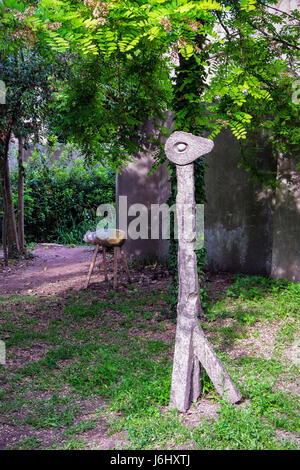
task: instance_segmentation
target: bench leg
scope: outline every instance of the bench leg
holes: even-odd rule
[[[105,281],[108,281],[107,268],[106,253],[106,249],[103,245],[102,249],[103,263],[104,269]]]
[[[98,253],[99,247],[98,243],[95,247],[95,249],[92,261],[90,267],[89,271],[88,276],[85,287],[86,288],[88,287],[93,270],[95,265],[96,259]]]
[[[127,274],[129,283],[133,282],[132,281],[129,270],[127,261],[124,249],[123,248],[122,246],[120,249],[123,263],[125,268],[125,270]]]
[[[116,289],[117,287],[117,265],[118,251],[118,247],[114,247],[114,281],[113,288]]]

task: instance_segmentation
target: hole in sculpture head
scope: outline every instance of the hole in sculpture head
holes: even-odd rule
[[[174,149],[178,152],[184,152],[187,148],[188,146],[189,145],[183,142],[178,142],[174,145]]]

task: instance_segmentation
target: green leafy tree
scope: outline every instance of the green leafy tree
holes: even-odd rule
[[[214,1],[156,0],[149,3],[141,0],[103,2],[99,0],[42,0],[36,3],[5,0],[0,25],[0,56],[25,48],[39,47],[44,55],[63,54],[68,50],[69,64],[74,69],[67,81],[57,84],[56,104],[57,118],[52,125],[64,138],[79,143],[87,155],[100,158],[107,157],[117,165],[129,158],[138,144],[140,124],[145,117],[159,117],[168,105],[174,107],[176,128],[197,132],[207,129],[212,139],[226,126],[241,141],[259,129],[263,131],[266,143],[276,152],[296,153],[299,148],[299,121],[298,104],[292,101],[293,84],[297,76],[299,11],[287,14],[277,9],[275,1],[235,0]],[[244,164],[255,174],[255,159],[244,154]],[[173,84],[173,99],[169,93]]]
[[[159,57],[156,51],[150,50],[139,55],[134,62],[125,56],[105,58],[101,55],[83,59],[77,55],[73,56],[72,69],[66,80],[60,83],[53,104],[52,132],[59,136],[60,140],[71,142],[78,145],[88,161],[95,160],[107,161],[109,165],[117,168],[128,156],[134,154],[146,137],[141,124],[150,116],[163,119],[163,112],[170,106],[171,96],[171,88],[169,80],[167,66],[162,67],[163,62]]]
[[[103,2],[96,0],[77,1],[42,0],[37,4],[19,3],[15,0],[6,0],[2,22],[14,48],[14,42],[22,40],[30,44],[37,42],[49,44],[53,50],[60,52],[69,51],[88,60],[87,68],[99,67],[96,74],[103,88],[94,93],[88,76],[82,78],[91,96],[99,101],[104,122],[100,129],[99,147],[105,139],[111,144],[119,139],[119,150],[126,149],[129,121],[138,122],[141,108],[136,107],[136,114],[130,112],[130,79],[136,82],[135,68],[138,72],[151,59],[154,72],[145,74],[149,84],[152,80],[157,92],[150,95],[152,101],[158,105],[156,110],[152,106],[141,107],[148,112],[157,112],[160,104],[159,96],[166,81],[157,76],[158,67],[164,68],[168,73],[173,66],[179,84],[175,96],[185,104],[176,110],[176,127],[183,129],[191,127],[209,129],[212,138],[224,127],[229,127],[237,139],[244,139],[253,122],[268,126],[269,135],[277,149],[285,149],[287,145],[287,136],[292,127],[287,122],[292,122],[297,110],[297,105],[291,102],[292,84],[297,74],[299,12],[283,13],[275,7],[276,1],[234,0],[215,1],[155,0],[149,3],[141,0]],[[269,119],[267,125],[265,112],[276,113],[276,120]],[[297,146],[299,142],[297,132],[293,132],[291,144]],[[179,78],[177,67],[188,72]],[[124,131],[126,137],[122,146],[120,137]],[[284,87],[286,96],[282,97],[281,92]],[[277,118],[278,114],[284,114],[283,119]],[[90,57],[99,58],[94,63]],[[110,69],[103,73],[103,66]],[[80,112],[86,113],[81,105]],[[105,86],[113,88],[104,90]]]
[[[0,104],[0,126],[1,130],[0,147],[0,171],[1,191],[4,202],[3,227],[3,245],[8,247],[8,256],[13,256],[15,252],[20,253],[24,248],[22,198],[23,200],[23,186],[24,170],[22,162],[23,148],[29,138],[39,139],[43,125],[48,117],[49,110],[47,106],[52,99],[53,87],[52,79],[54,70],[59,73],[60,68],[46,57],[42,55],[38,47],[29,50],[20,46],[18,50],[12,50],[7,54],[2,53],[0,65],[0,72],[1,80],[6,84],[6,97],[5,104]],[[19,238],[18,236],[11,187],[8,160],[9,147],[12,136],[16,136],[19,141],[20,182],[19,187]]]

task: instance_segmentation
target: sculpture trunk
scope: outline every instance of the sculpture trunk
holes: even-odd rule
[[[179,286],[177,314],[177,322],[173,368],[171,391],[170,406],[184,412],[188,410],[192,401],[197,400],[201,393],[200,377],[201,367],[199,363],[204,367],[219,394],[231,403],[235,403],[241,399],[241,395],[218,357],[211,346],[198,322],[198,315],[201,310],[199,291],[199,285],[196,255],[194,251],[194,242],[196,238],[196,211],[194,191],[194,166],[192,162],[199,156],[211,149],[213,145],[211,141],[182,132],[175,132],[169,138],[166,144],[166,153],[168,158],[176,164],[177,174],[177,192],[176,205],[178,236],[178,264]]]
[[[177,323],[175,347],[171,393],[171,406],[176,408],[181,411],[185,411],[189,408],[191,400],[196,400],[199,396],[201,392],[200,385],[200,368],[192,366],[198,360],[194,358],[193,339],[193,330],[200,306],[198,291],[199,287],[198,282],[197,261],[193,246],[195,237],[193,233],[195,226],[194,168],[193,163],[185,166],[177,166],[177,179],[178,191],[176,201],[177,222],[179,243],[178,248],[178,265],[179,287],[177,313]],[[198,387],[198,395],[190,391]],[[194,377],[191,376],[194,370]]]

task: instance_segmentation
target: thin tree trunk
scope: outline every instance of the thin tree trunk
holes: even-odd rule
[[[20,254],[19,243],[16,224],[13,202],[11,186],[10,181],[10,176],[8,158],[9,143],[11,135],[11,128],[4,137],[2,132],[2,138],[0,156],[0,177],[2,189],[4,212],[4,217],[5,223],[4,232],[6,232],[7,238],[7,244],[8,256],[9,258],[13,257],[15,253]]]
[[[6,206],[4,188],[4,150],[3,133],[2,133],[0,141],[0,193],[2,198],[3,210],[2,231],[2,241],[3,249],[4,261],[6,267],[8,263],[7,256],[7,243],[6,218]]]
[[[24,141],[22,137],[18,137],[18,220],[18,227],[19,247],[21,252],[24,253],[25,249],[24,244],[24,168],[23,164],[24,158]]]
[[[6,217],[7,227],[8,249],[8,254],[10,258],[16,253],[20,253],[18,236],[17,235],[17,230],[14,209],[10,179],[10,176],[8,160],[8,156],[7,154],[4,164],[4,190],[6,198]]]
[[[7,266],[8,266],[8,258],[7,239],[7,231],[6,216],[5,209],[3,213],[2,230],[2,241],[3,249],[4,265]],[[4,197],[3,199],[3,205],[5,208]]]

